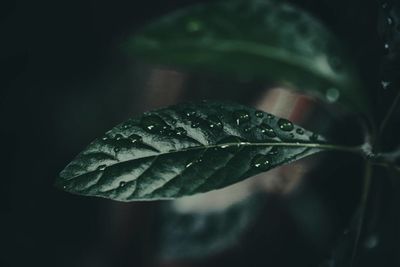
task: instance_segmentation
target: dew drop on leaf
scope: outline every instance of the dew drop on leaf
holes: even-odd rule
[[[116,134],[115,137],[116,140],[118,141],[122,139],[124,137],[120,134]]]
[[[271,114],[267,114],[267,118],[269,119],[273,119],[275,117]]]
[[[293,124],[289,120],[283,119],[279,119],[278,121],[278,125],[281,130],[284,131],[292,131],[294,128]]]
[[[242,143],[242,139],[238,137],[234,136],[230,136],[221,140],[216,144],[222,146],[220,147],[224,149],[224,151],[227,151],[231,153],[235,153],[239,150]]]
[[[297,134],[302,135],[304,134],[304,130],[300,128],[297,128],[296,131]]]
[[[259,154],[255,156],[252,161],[251,164],[252,167],[255,168],[262,170],[266,170],[265,171],[269,169],[271,164],[270,159],[268,156],[260,154]]]
[[[120,148],[119,147],[115,147],[114,150],[114,152],[118,153],[120,150]]]
[[[119,184],[120,189],[121,188],[125,187],[126,183],[125,181],[121,181]]]
[[[191,167],[194,163],[195,162],[191,162],[189,163],[184,167],[188,168]]]
[[[181,136],[187,135],[187,131],[183,128],[182,127],[178,127],[177,129],[176,127],[176,135]]]
[[[264,117],[264,113],[261,111],[256,111],[255,114],[255,116],[259,118],[263,118]]]
[[[277,155],[279,152],[278,148],[277,147],[273,147],[268,153],[268,155],[273,156]]]
[[[196,116],[196,111],[191,109],[188,109],[184,111],[186,117],[191,117]]]
[[[107,141],[109,138],[106,136],[102,137],[103,142],[104,141]]]
[[[200,126],[200,122],[196,121],[195,121],[191,123],[191,127],[194,128],[198,128]]]
[[[219,129],[219,130],[223,128],[223,125],[220,119],[216,116],[209,116],[208,119],[210,122],[209,127],[213,129]]]
[[[260,129],[262,133],[271,138],[273,138],[277,136],[273,128],[269,125],[265,123],[263,123],[259,126],[259,130]]]
[[[143,142],[142,141],[142,137],[136,134],[133,134],[129,136],[129,140],[133,143]]]
[[[194,165],[195,164],[201,163],[203,160],[202,158],[199,158],[187,164],[186,167],[187,168]]]
[[[105,165],[101,165],[97,167],[97,170],[101,171],[105,170],[107,166]]]
[[[234,112],[234,118],[236,122],[237,125],[240,125],[246,123],[250,121],[250,116],[248,112],[244,110],[239,110]]]
[[[149,115],[142,118],[141,123],[143,128],[147,131],[151,133],[163,133],[164,131],[165,130],[169,128],[167,124],[164,121],[164,120],[157,116],[153,115]]]

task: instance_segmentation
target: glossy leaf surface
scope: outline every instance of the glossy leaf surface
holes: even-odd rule
[[[361,89],[359,80],[352,63],[345,54],[341,45],[329,31],[318,21],[302,10],[280,1],[245,0],[216,2],[196,5],[165,16],[149,25],[135,35],[124,47],[128,52],[155,63],[215,72],[227,73],[234,77],[250,77],[285,83],[295,88],[319,97],[329,102],[339,102],[351,110],[368,112],[368,105],[365,94]]]
[[[323,138],[288,121],[255,109],[236,104],[203,101],[197,104],[182,104],[146,113],[117,126],[93,142],[81,153],[61,172],[57,185],[69,192],[86,195],[103,197],[123,201],[175,198],[221,188],[281,165],[286,164],[325,149],[330,149],[329,145],[325,146]]]

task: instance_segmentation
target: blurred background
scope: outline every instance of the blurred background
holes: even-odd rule
[[[332,250],[339,240],[353,240],[348,227],[360,195],[362,169],[360,159],[337,153],[316,155],[250,179],[223,190],[172,202],[121,203],[100,199],[75,196],[55,189],[53,183],[59,172],[91,141],[122,121],[148,110],[180,102],[206,99],[229,100],[256,107],[292,120],[308,129],[316,131],[340,143],[359,144],[360,131],[352,116],[334,106],[325,106],[308,97],[300,96],[273,83],[255,81],[248,77],[220,77],[211,73],[184,72],[140,62],[121,53],[119,45],[142,26],[159,16],[185,6],[204,1],[184,0],[115,1],[92,0],[70,1],[22,0],[0,2],[0,56],[1,62],[0,109],[2,150],[1,157],[1,235],[0,266],[76,266],[80,267],[215,266],[334,266],[335,258],[342,255],[343,249]],[[377,28],[380,6],[377,1],[351,1],[291,0],[295,4],[304,8],[322,21],[345,43],[358,63],[367,86],[364,92],[378,96],[380,60],[383,52]],[[385,248],[372,253],[368,252],[379,247],[379,240],[373,237],[363,246],[369,255],[364,266],[375,266],[384,256],[387,263],[397,262],[397,250]],[[390,93],[382,99],[391,99]]]

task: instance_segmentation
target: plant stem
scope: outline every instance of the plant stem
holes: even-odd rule
[[[355,242],[352,255],[351,266],[352,267],[356,266],[357,254],[360,243],[363,227],[368,199],[370,190],[373,171],[372,165],[371,162],[367,161],[365,167],[363,186],[362,194],[360,204],[360,214],[357,223],[357,230]]]

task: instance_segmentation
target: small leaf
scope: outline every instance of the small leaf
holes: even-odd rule
[[[302,10],[280,1],[244,0],[216,2],[196,5],[168,15],[147,26],[126,43],[124,47],[127,52],[156,63],[231,74],[236,77],[251,77],[289,84],[300,90],[321,98],[326,101],[341,103],[349,109],[368,113],[368,103],[365,92],[362,92],[359,80],[351,61],[344,55],[343,48],[328,30],[315,19]]]
[[[324,145],[324,138],[295,125],[289,121],[242,105],[204,101],[199,104],[182,104],[146,113],[140,117],[128,121],[117,126],[93,142],[81,153],[61,172],[57,185],[70,192],[78,194],[103,197],[123,201],[174,198],[222,188],[278,166],[286,164],[325,149],[331,149],[331,145]]]

